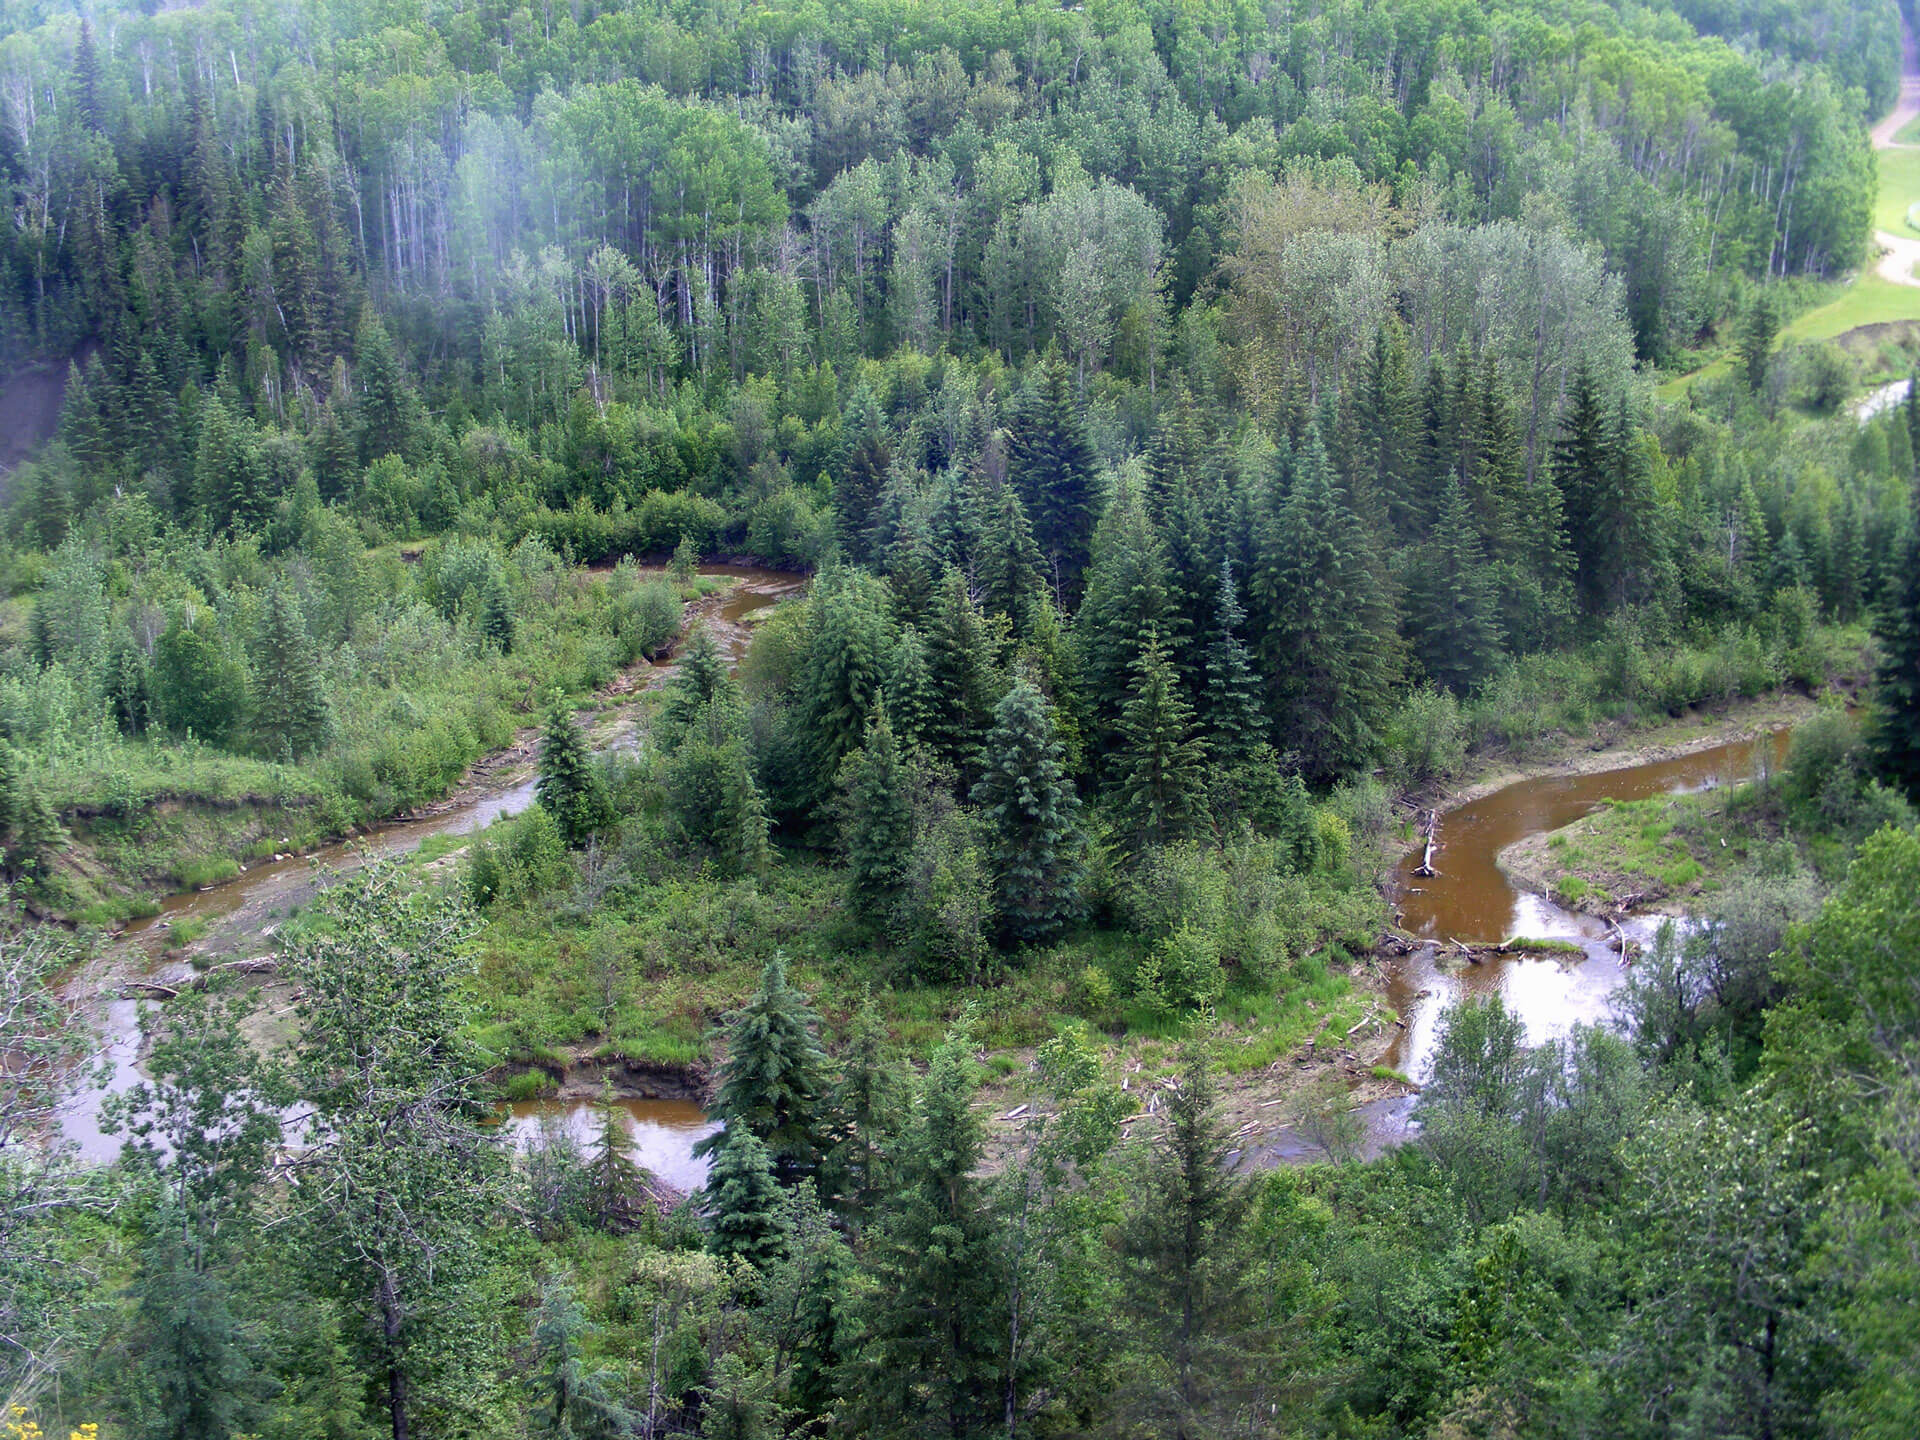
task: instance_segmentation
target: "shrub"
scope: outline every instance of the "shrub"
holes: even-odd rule
[[[1388,732],[1389,745],[1405,780],[1415,784],[1455,776],[1464,768],[1467,748],[1467,726],[1459,704],[1450,692],[1426,685],[1408,695]]]

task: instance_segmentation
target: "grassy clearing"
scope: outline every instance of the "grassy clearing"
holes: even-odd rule
[[[1813,342],[1832,339],[1865,325],[1888,322],[1920,319],[1920,286],[1897,285],[1873,273],[1863,273],[1840,297],[1830,304],[1802,315],[1784,329],[1783,338],[1789,341]]]
[[[1907,212],[1920,198],[1920,149],[1908,150],[1895,149],[1876,152],[1879,169],[1879,186],[1874,215],[1875,227],[1893,234],[1912,237],[1920,234],[1909,222]]]

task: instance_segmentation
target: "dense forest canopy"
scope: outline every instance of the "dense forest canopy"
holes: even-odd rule
[[[1917,324],[1861,308],[1905,160],[1867,135],[1900,94],[1906,21],[1893,0],[1408,0],[930,3],[59,5],[0,0],[0,417],[0,763],[0,1380],[3,1440],[326,1440],[637,1436],[1905,1438],[1914,1434],[1920,836],[1920,392],[1854,390],[1916,368]],[[1748,783],[1612,806],[1539,840],[1551,936],[1406,931],[1393,869],[1461,784],[1630,742],[1796,720]],[[1538,1026],[1522,1004],[1408,998],[1412,954],[1577,974],[1609,998],[1605,1023]],[[689,1196],[641,1171],[622,1143],[631,1094],[701,1100]],[[1641,902],[1686,910],[1673,928],[1626,931]],[[289,857],[359,834],[322,876]]]

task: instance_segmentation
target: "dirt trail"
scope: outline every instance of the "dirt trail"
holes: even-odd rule
[[[1902,25],[1903,69],[1899,99],[1893,109],[1870,132],[1871,144],[1876,151],[1920,148],[1897,140],[1898,133],[1920,115],[1920,43],[1903,18]],[[1894,284],[1920,287],[1920,276],[1916,276],[1916,266],[1920,266],[1920,240],[1877,229],[1874,238],[1881,251],[1875,270],[1881,277]]]

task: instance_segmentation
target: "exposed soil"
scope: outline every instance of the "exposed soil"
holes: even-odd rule
[[[20,368],[0,382],[0,475],[6,474],[30,457],[34,450],[56,432],[62,408],[67,371],[66,363],[46,362]]]

